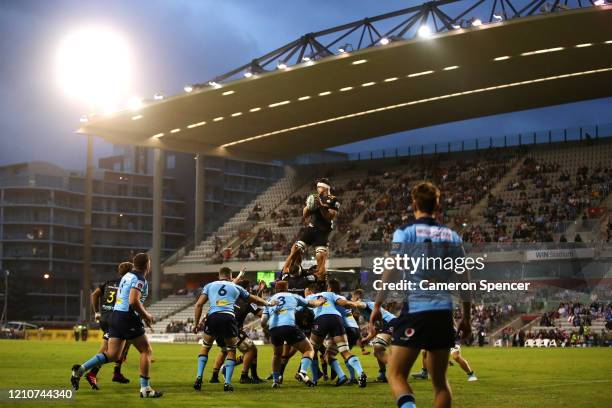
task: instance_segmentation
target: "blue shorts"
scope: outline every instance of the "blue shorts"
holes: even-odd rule
[[[315,335],[324,339],[328,336],[333,337],[341,336],[346,334],[343,321],[341,317],[337,315],[331,314],[325,314],[316,318],[313,325],[312,332]]]
[[[285,342],[289,345],[292,345],[298,343],[306,338],[305,334],[296,326],[283,325],[285,326],[278,326],[270,329],[271,342],[275,347],[282,346]]]
[[[398,346],[427,350],[450,349],[455,345],[455,340],[456,334],[451,310],[434,310],[415,313],[402,314],[399,318],[394,319],[393,345]]]
[[[360,330],[359,328],[351,327],[346,327],[346,332],[347,338],[349,345],[349,349],[351,349],[354,347],[361,336]]]
[[[204,328],[204,333],[217,339],[230,339],[238,337],[239,333],[238,323],[237,322],[235,316],[229,313],[217,312],[207,316]]]
[[[145,334],[145,330],[144,325],[140,317],[135,312],[131,311],[126,312],[120,311],[113,311],[109,319],[109,329],[108,334],[109,338],[117,338],[127,340],[132,340]]]

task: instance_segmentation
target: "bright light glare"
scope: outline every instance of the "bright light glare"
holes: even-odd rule
[[[429,38],[433,35],[432,34],[430,27],[426,25],[423,25],[419,27],[418,32],[419,37],[425,38]]]
[[[142,98],[134,96],[128,100],[128,106],[131,110],[135,111],[143,107],[143,102]]]
[[[97,27],[86,27],[73,32],[63,39],[56,54],[55,65],[58,83],[69,96],[87,104],[87,108],[107,110],[112,106],[116,106],[126,101],[129,91],[132,67],[132,60],[127,42],[120,35],[105,28]]]

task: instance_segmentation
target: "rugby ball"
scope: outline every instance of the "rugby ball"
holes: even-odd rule
[[[308,196],[306,200],[306,206],[309,211],[312,211],[316,209],[318,204],[317,199],[317,194],[312,194]]]

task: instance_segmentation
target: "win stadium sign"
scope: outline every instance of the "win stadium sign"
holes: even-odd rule
[[[525,252],[525,262],[542,261],[561,260],[584,259],[591,259],[595,257],[595,250],[592,246],[591,248],[577,248],[555,249],[531,250]]]

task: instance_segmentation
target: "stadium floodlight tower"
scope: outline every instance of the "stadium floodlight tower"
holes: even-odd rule
[[[102,112],[102,117],[110,115],[124,107],[131,112],[137,111],[143,106],[142,99],[130,95],[132,63],[131,53],[127,41],[118,33],[104,27],[87,26],[79,28],[67,35],[61,43],[56,53],[55,68],[58,84],[67,95],[78,103],[81,110],[86,110],[89,114],[81,116],[80,120],[82,124],[88,123],[94,115],[90,112]],[[89,133],[87,139],[84,210],[83,263],[80,316],[83,321],[88,320],[91,285],[92,243],[92,207],[94,162],[93,161],[93,145],[95,133]],[[159,203],[157,211],[161,214],[161,207]],[[152,287],[158,288],[159,284]]]

